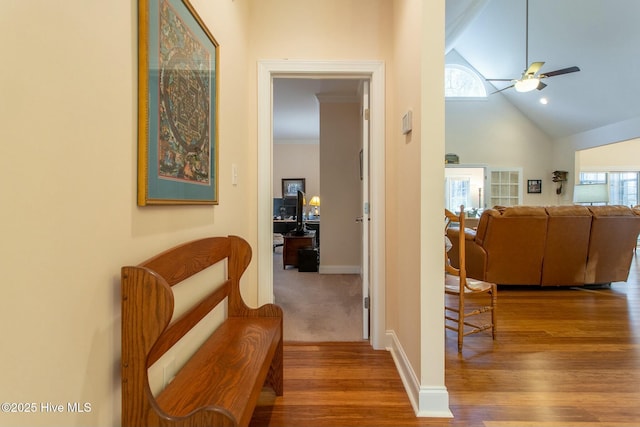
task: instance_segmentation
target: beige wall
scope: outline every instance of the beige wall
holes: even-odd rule
[[[555,193],[556,186],[551,179],[554,168],[551,161],[553,141],[511,104],[500,94],[496,94],[483,101],[471,101],[451,100],[446,102],[446,152],[458,154],[461,164],[476,165],[485,165],[489,168],[522,168],[522,182],[525,187],[528,179],[542,179],[542,194],[529,194],[524,189],[522,204],[537,205],[557,204],[559,201]],[[484,199],[489,203],[489,195]]]
[[[387,212],[387,328],[395,333],[418,377],[420,376],[420,228],[420,209],[421,185],[420,172],[421,140],[421,110],[420,93],[422,88],[421,79],[421,45],[414,40],[421,34],[421,7],[418,3],[407,0],[394,3],[394,16],[393,58],[390,64],[388,78],[395,89],[390,96],[389,102],[392,107],[388,113],[387,132],[387,204],[389,208]],[[414,118],[412,132],[406,136],[402,134],[400,126],[401,116],[410,109]]]
[[[387,156],[387,309],[388,328],[400,343],[412,368],[408,376],[416,376],[420,388],[409,393],[422,414],[446,416],[446,411],[440,411],[448,402],[444,380],[444,345],[442,277],[442,219],[444,204],[444,90],[443,71],[444,63],[444,1],[424,2],[417,0],[394,1],[393,22],[393,56],[390,67],[389,80],[394,89],[390,94],[388,119]],[[401,118],[409,109],[413,112],[413,131],[405,136],[401,131]]]
[[[0,365],[4,367],[0,390],[4,402],[90,402],[93,411],[82,414],[1,414],[1,425],[119,425],[120,401],[120,315],[119,286],[121,266],[136,263],[173,244],[201,236],[234,233],[255,241],[256,185],[254,136],[245,119],[251,108],[246,71],[256,63],[247,61],[245,25],[248,13],[247,1],[193,0],[221,46],[220,61],[220,95],[219,206],[136,207],[137,63],[137,2],[60,1],[0,1],[0,36],[4,64],[0,69],[0,126],[2,130],[0,181],[3,208],[0,245],[3,296],[0,300],[0,321],[4,328]],[[256,278],[254,262],[243,281],[243,292],[248,302],[256,301],[256,288],[248,283]],[[231,186],[231,163],[239,165],[239,184]]]
[[[581,133],[554,140],[552,156],[554,169],[569,171],[568,182],[574,182],[580,168],[575,162],[577,152],[588,149],[614,143],[636,139],[640,136],[640,117],[636,117],[606,126]],[[573,189],[570,185],[568,189],[562,196],[564,203],[568,204],[572,203],[573,193]]]
[[[219,153],[219,206],[136,206],[137,54],[137,2],[60,1],[0,1],[0,35],[4,53],[0,76],[3,141],[1,146],[0,191],[5,204],[0,243],[4,294],[0,301],[0,317],[5,330],[0,362],[5,369],[0,390],[6,402],[90,402],[94,411],[82,414],[3,415],[3,422],[12,425],[119,425],[119,387],[120,327],[119,272],[121,265],[136,263],[173,244],[205,235],[240,234],[255,246],[257,229],[256,62],[261,59],[381,60],[387,64],[387,188],[388,206],[387,257],[388,329],[396,334],[421,384],[436,387],[443,384],[442,289],[436,285],[441,279],[441,203],[425,204],[425,200],[442,200],[443,155],[442,54],[444,47],[444,0],[429,3],[418,0],[326,0],[319,2],[292,0],[191,0],[220,44]],[[244,276],[243,295],[250,304],[257,300],[255,261]],[[414,111],[414,133],[408,140],[399,133],[399,118],[408,107]],[[231,185],[231,164],[238,165],[238,185]]]
[[[261,0],[249,1],[251,17],[250,26],[251,50],[250,57],[256,59],[281,59],[285,58],[308,59],[346,59],[350,60],[365,59],[384,59],[388,51],[389,29],[389,13],[392,3],[387,0],[326,0],[320,1]]]
[[[576,152],[576,175],[582,171],[636,171],[640,170],[640,139],[636,138],[631,140],[601,146]]]
[[[324,100],[320,104],[320,141],[321,197],[321,242],[320,273],[346,274],[359,272],[361,248],[361,224],[355,222],[356,217],[360,216],[361,183],[359,176],[359,153],[361,145],[360,126],[360,109],[358,103],[333,102]]]
[[[314,143],[277,143],[273,145],[273,194],[274,198],[278,198],[282,197],[282,178],[305,178],[305,193],[309,198],[320,194],[320,153],[318,141]]]

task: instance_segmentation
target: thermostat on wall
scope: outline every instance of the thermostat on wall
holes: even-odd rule
[[[413,111],[409,110],[403,115],[402,120],[402,132],[403,134],[407,134],[412,131],[412,112]]]

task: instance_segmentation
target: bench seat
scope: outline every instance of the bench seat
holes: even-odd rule
[[[234,417],[239,425],[248,425],[260,391],[252,393],[255,384],[263,384],[267,375],[269,366],[281,339],[280,318],[230,318],[221,325],[191,358],[156,399],[163,411],[173,416],[185,416],[201,407],[218,406],[227,409]],[[245,357],[247,353],[251,354],[250,358]]]

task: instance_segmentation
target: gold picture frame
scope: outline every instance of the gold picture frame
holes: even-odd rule
[[[138,138],[138,205],[163,204],[218,204],[218,127],[219,45],[191,4],[188,0],[138,0],[139,13]]]

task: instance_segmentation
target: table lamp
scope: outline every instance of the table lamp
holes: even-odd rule
[[[319,196],[313,196],[309,203],[309,206],[313,206],[314,208],[314,216],[319,216],[319,212],[318,208],[320,205],[320,200]]]

